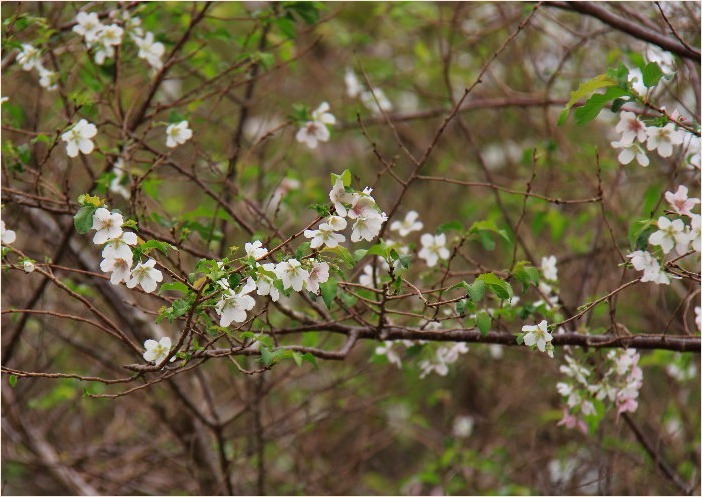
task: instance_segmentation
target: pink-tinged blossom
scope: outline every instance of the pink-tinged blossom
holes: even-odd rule
[[[220,326],[225,327],[229,326],[233,322],[241,323],[247,320],[247,311],[251,310],[255,305],[255,299],[248,294],[256,288],[255,282],[247,280],[247,282],[239,292],[227,288],[223,293],[215,308],[216,313],[220,316]]]
[[[650,126],[646,128],[646,133],[648,137],[647,144],[647,149],[650,151],[656,149],[658,153],[661,157],[669,157],[672,155],[673,145],[678,145],[682,144],[684,137],[684,133],[680,130],[676,130],[674,123],[669,123],[662,127]]]
[[[615,131],[622,134],[619,143],[623,146],[627,146],[632,144],[636,140],[642,143],[645,142],[647,137],[644,123],[632,112],[624,111],[620,113],[620,118],[619,123],[615,126]]]
[[[330,201],[334,204],[335,210],[340,217],[346,217],[347,213],[346,205],[352,203],[354,199],[353,193],[347,192],[341,178],[337,178],[329,194]]]
[[[0,221],[1,232],[0,237],[2,244],[13,244],[16,239],[16,235],[15,231],[6,228],[4,221]]]
[[[635,157],[640,166],[647,167],[650,163],[649,159],[641,145],[635,142],[628,145],[625,145],[620,142],[611,142],[612,147],[619,149],[618,161],[623,165],[628,165]]]
[[[278,278],[282,280],[284,289],[292,288],[296,293],[301,291],[306,280],[309,279],[309,272],[303,268],[298,260],[294,259],[289,259],[289,260],[278,263],[275,268],[275,272]]]
[[[350,219],[365,218],[376,216],[379,216],[379,214],[375,200],[371,197],[367,195],[354,194],[352,204],[347,214]]]
[[[679,185],[677,191],[674,193],[669,191],[665,193],[665,199],[670,204],[674,211],[681,215],[692,217],[693,215],[691,211],[695,206],[700,203],[700,198],[688,198],[688,191],[687,187],[683,185]]]
[[[413,210],[407,213],[403,221],[394,221],[390,226],[390,231],[398,231],[399,235],[403,237],[414,231],[420,231],[423,227],[423,223],[417,220],[418,218],[418,213]]]
[[[702,234],[701,225],[700,221],[701,219],[700,215],[694,214],[691,217],[691,223],[687,230],[689,240],[692,248],[697,252],[701,252],[701,240]]]
[[[311,149],[315,149],[320,142],[327,142],[330,137],[330,133],[325,124],[314,121],[307,121],[298,131],[295,136],[296,140],[300,143],[304,143]]]
[[[308,290],[316,294],[319,292],[319,284],[328,281],[329,277],[329,265],[325,262],[319,262],[315,263],[309,272],[309,276],[305,283]]]
[[[110,240],[121,236],[123,231],[122,229],[123,217],[120,213],[111,213],[105,208],[102,207],[97,209],[93,215],[93,222],[92,229],[96,230],[93,240],[95,244],[100,245]]]
[[[418,254],[419,257],[426,261],[428,267],[432,267],[436,265],[439,259],[447,260],[450,256],[450,252],[446,247],[446,237],[443,233],[435,236],[428,233],[426,233],[421,236],[420,241],[423,247]]]
[[[658,262],[648,251],[636,251],[626,256],[631,259],[632,264],[636,270],[644,272],[640,282],[653,282],[659,284],[670,284],[669,277],[662,271]]]
[[[132,271],[130,280],[126,282],[127,288],[134,288],[138,283],[146,293],[152,293],[155,289],[156,291],[157,283],[163,281],[163,276],[160,270],[155,268],[155,261],[151,258],[147,262],[138,264]]]
[[[97,129],[95,125],[82,118],[76,125],[61,135],[62,140],[66,143],[66,152],[69,157],[77,157],[80,152],[86,155],[91,153],[94,149],[94,145],[91,139],[97,135]]]
[[[657,225],[660,230],[651,234],[649,238],[649,244],[660,246],[666,255],[675,247],[678,254],[684,254],[687,250],[689,243],[689,237],[685,230],[685,225],[681,219],[676,219],[672,221],[662,215],[658,220]]]
[[[578,428],[583,434],[587,434],[587,427],[583,420],[580,419],[576,416],[570,413],[565,407],[563,410],[563,417],[557,424],[557,426],[564,426],[569,429]]]

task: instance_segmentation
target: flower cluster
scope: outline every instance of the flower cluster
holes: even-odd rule
[[[271,300],[275,302],[279,300],[281,291],[289,290],[300,292],[305,289],[316,294],[320,291],[319,285],[329,280],[329,263],[312,259],[305,260],[303,264],[294,257],[277,263],[267,263],[261,264],[257,261],[268,256],[268,251],[259,240],[245,244],[245,251],[247,256],[255,260],[252,265],[253,274],[247,278],[242,287],[238,290],[231,288],[227,279],[219,279],[218,284],[223,290],[219,300],[215,307],[215,311],[220,317],[220,326],[227,327],[233,322],[241,323],[247,320],[247,312],[255,308],[255,299],[249,295],[254,289],[259,296],[270,296]]]
[[[351,68],[346,68],[344,79],[347,91],[347,95],[351,98],[355,98],[359,97],[362,103],[365,107],[376,115],[380,115],[384,112],[389,112],[393,110],[393,105],[380,88],[373,88],[372,91],[367,91]]]
[[[621,164],[629,164],[635,157],[640,166],[647,167],[650,162],[643,147],[644,143],[649,151],[656,150],[660,156],[666,158],[672,155],[674,145],[682,145],[685,134],[682,130],[677,130],[674,123],[669,123],[664,126],[647,126],[633,112],[623,111],[620,115],[620,119],[614,130],[620,133],[620,139],[611,143],[614,148],[620,149],[618,159]]]
[[[58,86],[58,75],[56,72],[46,69],[42,62],[42,55],[39,49],[30,44],[22,43],[22,49],[17,57],[17,61],[25,71],[29,71],[36,69],[39,75],[39,85],[50,91],[56,90]]]
[[[352,231],[350,238],[353,243],[362,240],[371,241],[378,236],[383,224],[387,219],[386,214],[379,209],[374,198],[369,194],[373,191],[367,187],[361,192],[354,191],[346,185],[342,175],[333,175],[334,179],[333,186],[329,194],[329,198],[334,206],[336,214],[328,217],[320,226],[318,230],[306,230],[304,234],[307,238],[312,238],[315,247],[326,246],[332,248],[345,241],[345,236],[335,232],[345,229],[348,223],[345,218],[347,218],[353,222]]]
[[[616,407],[618,415],[625,412],[635,412],[638,406],[638,400],[639,391],[643,383],[643,372],[638,365],[639,355],[634,349],[614,350],[607,353],[604,366],[600,369],[604,372],[599,380],[594,379],[594,371],[592,371],[569,355],[564,356],[567,364],[561,365],[560,372],[567,376],[570,380],[557,383],[556,387],[558,392],[564,399],[566,404],[563,409],[564,415],[558,424],[571,428],[579,428],[583,433],[587,432],[585,417],[598,416],[597,404],[604,406],[608,404]]]
[[[157,284],[163,280],[162,272],[155,268],[155,261],[151,259],[138,263],[132,269],[133,257],[132,246],[137,244],[137,237],[135,233],[123,230],[122,226],[124,221],[122,214],[115,212],[110,212],[105,206],[97,209],[93,215],[93,222],[92,229],[96,231],[92,241],[97,245],[103,245],[102,255],[103,259],[100,265],[101,271],[111,273],[110,280],[112,284],[118,284],[124,282],[128,288],[134,288],[139,284],[146,293],[151,293],[156,290]]]
[[[330,132],[328,126],[334,125],[336,122],[334,115],[329,112],[330,107],[327,102],[322,102],[318,108],[311,112],[311,119],[305,122],[296,134],[296,140],[301,143],[305,143],[310,149],[315,149],[319,142],[327,142],[330,137]]]
[[[678,256],[686,254],[690,249],[700,253],[701,228],[700,215],[692,212],[696,205],[700,204],[700,198],[688,198],[688,189],[681,184],[675,192],[669,191],[665,193],[665,199],[669,204],[672,211],[681,217],[672,220],[665,216],[660,216],[656,223],[658,229],[649,236],[648,243],[653,246],[659,246],[664,256],[672,252]],[[659,284],[670,284],[670,277],[663,269],[659,260],[648,251],[638,250],[627,255],[636,270],[643,271],[642,282],[653,282]],[[684,218],[691,220],[689,225],[685,224]]]
[[[115,47],[122,45],[123,38],[126,31],[139,49],[138,57],[145,60],[155,69],[160,69],[162,65],[161,58],[166,50],[163,44],[155,41],[153,33],[149,32],[145,33],[140,26],[141,22],[138,17],[132,17],[127,10],[116,10],[109,13],[112,24],[102,24],[96,13],[79,12],[76,17],[73,31],[82,36],[88,48],[94,52],[94,59],[97,64],[101,65],[115,56]]]
[[[419,362],[419,368],[421,369],[420,378],[424,378],[429,374],[433,372],[441,376],[446,376],[448,372],[448,366],[456,362],[461,355],[466,353],[469,351],[469,347],[463,342],[459,342],[449,346],[441,346],[436,349],[434,361],[426,360]]]

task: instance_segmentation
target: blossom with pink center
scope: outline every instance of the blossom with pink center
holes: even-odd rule
[[[675,193],[669,191],[665,193],[665,198],[672,207],[674,211],[681,215],[692,217],[693,215],[691,211],[694,207],[696,205],[700,203],[700,198],[688,198],[688,191],[687,187],[680,185]]]
[[[620,143],[624,146],[631,145],[636,140],[642,143],[645,142],[647,137],[644,123],[632,112],[625,111],[620,113],[620,120],[615,129],[618,133],[621,133]]]

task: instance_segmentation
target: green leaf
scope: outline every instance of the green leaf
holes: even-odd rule
[[[511,285],[500,278],[493,273],[486,273],[478,276],[477,280],[483,281],[487,288],[499,298],[503,300],[512,298],[513,292]]]
[[[485,292],[485,284],[483,280],[477,279],[473,283],[467,286],[467,294],[470,299],[474,302],[478,302],[482,300],[484,296]]]
[[[185,293],[188,291],[188,287],[184,283],[175,281],[177,282],[164,283],[160,285],[159,290],[159,294],[160,294],[166,291],[175,291]]]
[[[176,250],[178,249],[172,245],[168,243],[156,240],[149,240],[140,245],[139,248],[142,253],[146,254],[151,250],[155,248],[162,252],[164,255],[168,255],[168,248]]]
[[[344,187],[350,187],[351,183],[351,174],[350,170],[346,169],[339,175],[331,173],[331,184],[333,187],[337,180],[337,179],[341,179]]]
[[[476,315],[477,322],[477,326],[482,336],[486,335],[490,329],[492,320],[488,313],[485,311],[481,311]]]
[[[348,249],[340,245],[333,248],[325,247],[323,250],[324,253],[330,252],[335,254],[349,267],[353,267],[356,261],[357,262],[348,250]]]
[[[272,353],[270,349],[262,345],[260,348],[261,356],[261,361],[266,367],[270,366],[273,362],[275,358],[274,354]]]
[[[584,105],[575,110],[575,120],[577,125],[582,125],[594,119],[601,111],[604,106],[610,101],[623,96],[629,95],[628,91],[617,86],[607,88],[607,91],[603,94],[595,94],[590,97]]]
[[[461,232],[464,228],[463,224],[457,220],[453,220],[442,224],[437,228],[437,233],[440,234],[444,233],[450,230]]]
[[[569,114],[571,107],[580,100],[588,96],[598,89],[617,85],[617,81],[611,75],[605,74],[601,74],[583,83],[574,91],[570,92],[570,99],[559,116],[558,125],[560,126],[565,123]]]
[[[327,308],[330,309],[334,300],[336,297],[338,286],[338,280],[331,278],[329,280],[319,285],[321,294]]]
[[[80,234],[85,234],[92,229],[93,223],[93,215],[98,207],[91,205],[85,205],[79,209],[73,218],[75,230]]]
[[[16,386],[18,379],[19,378],[15,375],[13,374],[8,377],[8,382],[10,386],[14,388]]]
[[[302,354],[296,351],[292,351],[292,357],[294,361],[298,367],[301,367],[303,359]]]
[[[650,62],[642,69],[643,82],[646,87],[650,88],[656,85],[664,74],[656,62]]]

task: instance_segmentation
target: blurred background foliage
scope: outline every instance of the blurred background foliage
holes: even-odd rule
[[[263,374],[246,376],[229,360],[211,360],[177,381],[113,399],[90,398],[86,394],[117,393],[117,387],[74,380],[21,379],[12,387],[3,381],[2,492],[7,495],[71,494],[47,467],[36,440],[52,445],[62,465],[81,473],[102,494],[188,495],[227,492],[219,476],[218,458],[226,457],[234,494],[497,494],[676,494],[624,422],[611,412],[591,436],[559,426],[561,400],[555,388],[561,362],[519,347],[474,344],[445,377],[420,378],[409,349],[402,370],[372,352],[379,343],[364,343],[344,361],[318,361],[317,366],[283,362]],[[395,136],[417,157],[422,156],[452,107],[490,59],[534,8],[534,3],[366,2],[215,2],[181,48],[144,121],[132,132],[155,150],[163,151],[163,124],[187,119],[194,132],[194,144],[176,149],[169,157],[247,214],[244,198],[269,211],[280,233],[292,234],[316,218],[310,205],[327,202],[329,173],[350,169],[357,185],[371,185],[381,208],[388,209],[402,189],[377,160],[374,149],[404,178],[413,166]],[[427,181],[414,182],[395,217],[417,209],[428,233],[452,219],[466,226],[489,219],[509,234],[510,242],[468,243],[473,270],[507,269],[512,261],[514,234],[509,225],[522,217],[520,234],[537,261],[551,253],[557,256],[562,301],[574,308],[620,285],[622,275],[613,245],[628,251],[630,222],[662,213],[661,194],[678,183],[698,188],[698,178],[672,161],[652,156],[650,167],[620,166],[610,145],[618,117],[607,109],[585,126],[556,121],[571,92],[583,81],[647,52],[648,45],[580,14],[541,6],[524,28],[488,68],[460,113],[473,138],[470,142],[455,121],[449,124],[420,174],[470,182],[490,182],[522,192],[528,188],[550,198],[575,199],[597,196],[599,163],[606,200],[607,228],[597,203],[557,204],[502,192],[498,206],[493,189]],[[79,193],[93,192],[138,221],[150,236],[180,243],[179,267],[193,267],[200,254],[228,255],[228,248],[251,240],[195,181],[180,171],[159,164],[155,151],[134,146],[127,169],[133,194],[129,201],[108,190],[114,174],[110,167],[125,142],[124,125],[142,100],[153,75],[132,44],[121,47],[117,60],[99,67],[68,27],[79,10],[110,11],[118,3],[3,2],[3,128],[3,186],[53,197],[56,203],[43,205],[61,225],[69,225]],[[643,354],[644,384],[635,421],[670,465],[699,493],[700,421],[699,357],[658,351]],[[31,315],[12,362],[32,371],[70,371],[86,375],[117,375],[133,357],[78,321],[48,319]],[[694,313],[679,304],[694,288],[661,289],[648,284],[619,295],[616,315],[635,334],[694,329]],[[170,54],[204,4],[190,2],[124,3]],[[52,257],[59,240],[24,211],[35,207],[5,201],[2,218],[18,232],[18,245],[37,262]],[[294,105],[316,108],[324,100],[337,118],[330,141],[312,150],[295,141]],[[52,49],[51,62],[63,82],[58,93],[42,90],[34,75],[4,62],[25,41]],[[49,153],[67,124],[66,115],[97,123],[99,151],[77,161]],[[658,104],[678,109],[692,121],[699,118],[693,75],[700,67],[676,58],[676,76],[656,95]],[[381,88],[393,105],[389,123],[347,94],[343,75],[351,68],[365,87]],[[41,283],[39,276],[3,271],[3,309],[25,306]],[[663,6],[682,38],[699,48],[699,2],[666,2]],[[654,3],[611,3],[614,11],[666,29]],[[37,306],[80,316],[81,305],[49,286]],[[69,272],[61,281],[99,305],[106,299],[88,276]],[[602,304],[589,316],[588,329],[604,331],[610,324],[609,308]],[[216,439],[191,412],[194,408],[224,422]],[[269,209],[284,178],[300,182],[283,196],[279,210]],[[311,333],[301,338],[303,344],[332,346],[340,340]],[[143,299],[133,304],[154,317],[160,302]],[[3,329],[14,329],[20,316],[3,315]],[[261,223],[254,237],[272,237],[271,229]],[[224,181],[233,154],[239,154],[229,181]],[[167,334],[176,335],[177,323],[162,322]],[[68,255],[61,264],[78,268],[78,258]],[[252,359],[238,359],[246,370],[257,367]],[[241,143],[233,144],[243,117]],[[501,326],[517,331],[521,322]],[[597,365],[599,351],[588,356]]]

